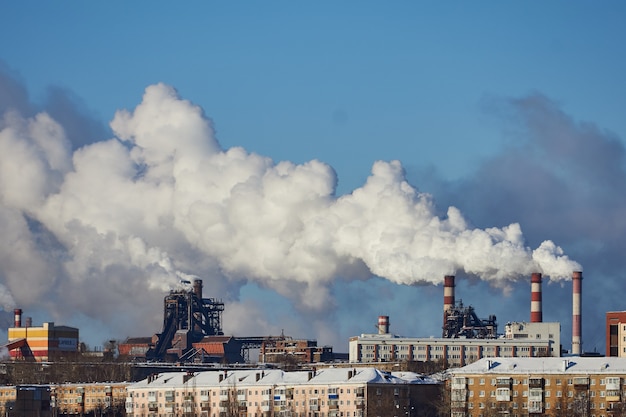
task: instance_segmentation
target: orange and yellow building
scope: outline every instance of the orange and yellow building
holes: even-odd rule
[[[4,346],[8,349],[11,359],[16,360],[34,360],[40,362],[50,361],[60,356],[74,354],[78,352],[79,340],[79,329],[66,326],[57,326],[52,322],[43,323],[42,327],[32,327],[29,322],[26,326],[21,326],[21,310],[16,308],[15,315],[15,326],[8,329],[8,343]]]

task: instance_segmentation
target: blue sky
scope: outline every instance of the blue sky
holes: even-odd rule
[[[621,217],[625,180],[623,155],[626,136],[626,59],[624,52],[626,6],[621,2],[448,2],[187,2],[181,5],[163,2],[39,2],[10,2],[0,7],[0,66],[4,75],[0,87],[0,111],[17,108],[26,119],[43,110],[65,127],[74,150],[116,136],[109,126],[118,109],[136,109],[147,87],[160,82],[173,87],[181,98],[199,106],[213,123],[216,138],[223,149],[238,147],[274,160],[302,164],[315,159],[331,166],[337,177],[336,197],[347,195],[364,184],[376,161],[400,160],[412,187],[432,195],[442,218],[455,205],[475,228],[503,227],[519,221],[529,248],[551,239],[584,267],[590,302],[584,304],[584,348],[604,350],[603,325],[594,324],[609,309],[625,309],[617,298],[596,303],[606,293],[624,288],[623,244]],[[442,286],[398,285],[381,278],[360,279],[338,279],[329,287],[336,306],[327,313],[299,311],[297,297],[285,290],[282,297],[268,282],[229,277],[231,284],[210,287],[228,301],[254,304],[264,320],[256,327],[268,332],[280,329],[297,337],[317,338],[320,344],[335,344],[335,351],[346,351],[348,336],[371,331],[379,313],[391,315],[392,331],[413,337],[439,334]],[[113,319],[91,318],[86,305],[75,303],[73,315],[24,296],[11,286],[10,270],[0,268],[0,278],[15,299],[39,319],[81,325],[81,334],[94,346],[111,337],[137,336],[115,327]],[[517,281],[509,285],[514,295],[506,295],[479,279],[460,283],[456,296],[475,306],[479,315],[497,314],[501,322],[528,319],[529,284]],[[571,309],[568,284],[546,285],[544,320],[562,321],[563,339],[569,338]],[[248,327],[225,324],[225,330],[251,331]],[[161,315],[160,303],[145,306]],[[161,329],[146,328],[141,335],[149,335]],[[51,299],[61,303],[64,296],[56,293]],[[246,320],[243,311],[230,320]],[[89,328],[113,335],[93,335]]]

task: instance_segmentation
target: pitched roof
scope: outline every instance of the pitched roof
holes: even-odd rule
[[[568,357],[535,357],[531,358],[511,357],[503,357],[483,358],[473,363],[463,367],[449,370],[451,374],[526,374],[530,373],[545,374],[626,374],[626,358],[612,357],[590,357],[570,356]]]
[[[241,386],[296,385],[321,385],[344,384],[435,384],[439,382],[434,379],[410,372],[386,372],[370,367],[362,368],[325,368],[316,372],[308,371],[296,371],[288,372],[277,369],[264,369],[217,371],[201,371],[193,374],[193,383],[196,387],[201,386]],[[129,389],[134,389],[168,387],[176,388],[192,382],[188,379],[184,380],[185,372],[169,372],[157,375],[129,385]]]

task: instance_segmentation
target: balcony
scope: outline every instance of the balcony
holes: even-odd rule
[[[462,377],[454,377],[452,381],[451,388],[454,389],[465,389],[466,387],[466,378]]]
[[[528,412],[531,413],[542,413],[543,411],[543,402],[541,401],[533,401],[529,400],[528,403]]]
[[[605,386],[606,390],[612,390],[610,391],[616,390],[620,390],[620,378],[606,378],[606,384]]]
[[[148,410],[151,411],[157,411],[158,409],[158,403],[154,402],[149,402],[148,405]]]
[[[452,389],[451,394],[451,399],[454,401],[461,401],[465,402],[467,398],[467,390],[463,389]]]
[[[611,402],[615,402],[620,401],[620,390],[611,389],[606,391],[606,398],[605,396],[606,401]]]
[[[507,387],[505,388],[511,387],[512,383],[512,379],[510,378],[497,378],[496,383],[497,386],[500,387]]]
[[[589,385],[589,378],[585,377],[575,377],[577,378],[573,378],[573,382],[574,388],[578,390],[583,389],[588,389]]]
[[[200,403],[200,407],[202,411],[209,411],[210,409],[210,402],[206,401],[204,401]]]

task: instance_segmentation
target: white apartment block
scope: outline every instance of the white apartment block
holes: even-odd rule
[[[560,356],[560,349],[554,339],[542,338],[502,338],[490,339],[468,338],[414,338],[402,337],[390,334],[362,334],[349,339],[349,363],[358,363],[416,361],[445,361],[452,366],[463,366],[482,358],[495,356],[512,357]]]
[[[326,368],[315,371],[303,371],[287,372],[276,369],[202,371],[194,373],[161,373],[127,386],[126,414],[130,417],[146,417],[190,415],[204,417],[244,416],[249,417],[281,416],[302,417],[338,417],[412,415],[417,408],[432,407],[432,401],[440,391],[440,382],[409,372],[398,372],[388,373],[372,368]]]

